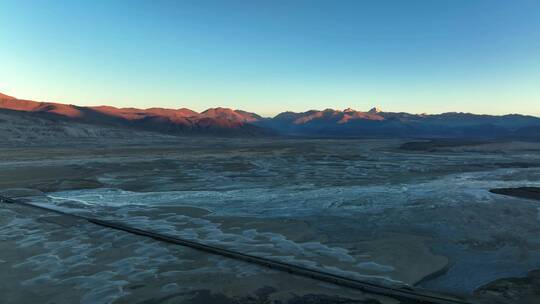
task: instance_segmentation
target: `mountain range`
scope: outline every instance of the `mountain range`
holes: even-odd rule
[[[283,112],[271,118],[263,117],[254,113],[226,108],[211,108],[199,113],[186,108],[173,109],[157,108],[140,109],[103,106],[88,107],[49,102],[42,102],[20,99],[0,93],[0,112],[4,115],[24,115],[26,119],[33,118],[55,123],[69,124],[73,123],[87,125],[156,132],[171,135],[192,135],[257,136],[277,135],[317,137],[388,137],[443,138],[501,138],[540,139],[540,118],[532,116],[514,114],[499,116],[464,113],[420,114],[385,112],[375,108],[364,112],[351,109],[339,110],[330,109],[301,112]]]

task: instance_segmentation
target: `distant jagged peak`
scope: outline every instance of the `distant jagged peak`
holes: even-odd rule
[[[367,112],[370,113],[374,114],[382,112],[382,110],[381,109],[377,107],[374,107]]]
[[[350,113],[357,112],[356,110],[349,107],[344,110],[342,111],[345,113]]]

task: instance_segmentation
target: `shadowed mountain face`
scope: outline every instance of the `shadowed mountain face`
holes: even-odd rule
[[[436,137],[463,138],[494,138],[517,137],[525,139],[540,139],[540,118],[516,114],[500,116],[480,115],[465,113],[446,113],[434,115],[384,112],[374,107],[369,111],[365,112],[348,109],[343,111],[328,109],[321,111],[313,110],[301,113],[287,112],[282,113],[271,119],[260,120],[254,123],[259,126],[272,129],[281,133],[307,136],[350,137],[419,137],[432,138]]]
[[[15,111],[36,115],[41,118],[89,124],[128,128],[171,134],[240,135],[267,135],[271,134],[325,137],[409,137],[432,138],[511,138],[540,140],[540,118],[515,114],[501,116],[481,115],[466,113],[446,113],[433,115],[385,112],[375,108],[365,112],[351,109],[341,110],[327,109],[322,111],[314,110],[299,113],[291,112],[283,112],[272,118],[264,118],[254,113],[226,108],[212,108],[200,113],[185,108],[175,109],[153,108],[146,109],[126,108],[117,108],[109,106],[85,107],[55,103],[21,100],[0,93],[0,109]]]

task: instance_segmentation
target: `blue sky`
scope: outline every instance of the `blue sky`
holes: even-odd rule
[[[388,111],[399,111],[437,113],[451,111],[499,114],[506,113],[526,113],[540,116],[540,1],[476,1],[472,0],[406,1],[127,1],[53,1],[0,0],[0,91],[20,98],[88,105],[110,104],[115,106],[189,108],[200,111],[210,107],[222,106],[242,109],[268,115],[287,110],[300,111],[315,109],[352,107],[360,110],[376,106]]]

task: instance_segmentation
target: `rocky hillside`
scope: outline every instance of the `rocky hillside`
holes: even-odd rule
[[[75,122],[61,119],[17,111],[5,110],[0,110],[0,146],[53,145],[69,143],[82,143],[89,142],[97,144],[105,144],[111,141],[115,143],[128,143],[136,139],[150,142],[157,141],[172,140],[174,136],[152,132],[133,130],[110,126],[95,125]]]
[[[223,108],[209,109],[201,113],[196,112],[185,108],[175,109],[151,108],[147,109],[125,108],[117,108],[109,106],[87,107],[47,102],[40,102],[18,99],[2,94],[0,98],[0,108],[7,115],[16,111],[20,113],[32,114],[32,118],[39,118],[65,124],[72,123],[76,124],[81,123],[88,125],[135,129],[177,135],[188,135],[192,134],[207,135],[266,135],[269,132],[249,123],[262,117],[252,113]]]
[[[331,109],[321,111],[313,110],[301,113],[287,112],[282,113],[271,119],[257,120],[254,124],[262,127],[271,129],[283,134],[306,136],[345,137],[414,137],[437,138],[503,138],[514,137],[524,139],[540,139],[540,118],[516,114],[500,116],[469,114],[471,113],[446,113],[433,115],[386,112],[374,108],[365,112],[348,109],[342,111]]]
[[[23,100],[0,94],[0,109],[5,117],[12,116],[18,119],[29,119],[36,123],[25,122],[36,128],[41,120],[66,128],[70,126],[87,126],[83,130],[88,130],[89,126],[119,130],[137,130],[172,135],[200,135],[253,136],[276,135],[322,137],[398,137],[439,138],[513,138],[523,140],[540,140],[540,118],[531,116],[514,114],[501,116],[471,114],[467,113],[419,114],[385,112],[375,108],[365,112],[352,109],[338,110],[331,109],[302,112],[283,112],[272,118],[265,118],[253,113],[225,108],[212,108],[200,113],[184,108],[175,109],[153,108],[146,109],[128,108],[118,108],[109,106],[85,107],[57,103]],[[7,124],[3,124],[4,131],[13,128]]]

